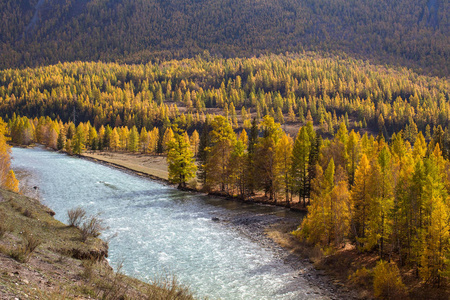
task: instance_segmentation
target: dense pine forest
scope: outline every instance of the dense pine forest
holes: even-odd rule
[[[103,0],[88,1],[24,0],[2,0],[0,4],[0,46],[1,52],[0,67],[25,67],[79,60],[110,61],[134,63],[146,63],[151,60],[192,57],[205,52],[213,56],[226,57],[249,57],[253,55],[309,50],[338,53],[343,52],[358,58],[368,59],[376,63],[408,66],[420,72],[442,76],[449,76],[450,43],[448,38],[450,34],[449,9],[448,2],[440,0],[364,1],[305,0],[265,1],[203,0],[189,1],[123,0],[119,1]]]
[[[75,117],[78,122],[90,122],[95,127],[104,126],[119,127],[123,125],[151,130],[155,127],[166,128],[173,122],[190,133],[195,129],[199,129],[207,114],[222,114],[231,119],[234,128],[250,128],[252,119],[261,120],[263,116],[270,115],[289,130],[293,136],[296,132],[295,124],[304,124],[308,119],[320,128],[322,134],[333,134],[338,127],[340,119],[344,119],[348,128],[373,130],[376,135],[380,129],[385,137],[405,128],[405,138],[413,140],[418,129],[426,133],[428,140],[435,126],[447,127],[450,113],[449,100],[450,86],[448,80],[418,75],[406,69],[389,69],[350,59],[324,58],[314,54],[306,55],[268,56],[248,59],[216,59],[208,60],[200,58],[141,65],[126,65],[98,63],[68,63],[32,69],[0,70],[0,112],[3,117],[8,118],[14,114],[31,118],[45,116],[67,122]]]

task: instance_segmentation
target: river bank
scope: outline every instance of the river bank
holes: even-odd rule
[[[192,299],[188,291],[176,286],[172,289],[167,286],[162,287],[143,282],[120,273],[120,266],[116,266],[117,272],[112,269],[106,259],[108,255],[108,247],[107,243],[97,238],[88,238],[84,243],[80,239],[80,229],[66,225],[53,218],[54,212],[40,203],[38,200],[0,189],[0,299],[24,299],[28,298],[37,299],[119,299],[123,297],[130,299],[154,299],[175,294],[178,290],[184,295],[178,299]]]
[[[168,184],[168,166],[166,156],[156,155],[147,155],[136,153],[104,151],[89,151],[83,153],[80,157],[111,166],[127,171],[133,172],[135,174],[153,179],[163,183]],[[262,194],[253,196],[253,197],[244,201],[242,199],[228,195],[224,195],[219,192],[211,192],[210,195],[248,203],[258,203],[284,207],[294,211],[307,211],[295,198],[289,205],[283,201],[274,202],[263,196]],[[195,186],[188,186],[185,190],[195,192],[204,193],[199,185],[195,183]]]

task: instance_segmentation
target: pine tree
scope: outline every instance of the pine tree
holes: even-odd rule
[[[113,151],[117,151],[120,146],[120,139],[119,135],[117,131],[117,130],[116,126],[113,130],[112,128],[111,134],[110,132],[109,143],[108,148]]]
[[[207,180],[207,185],[212,188],[215,186],[219,186],[220,191],[228,193],[229,175],[228,177],[229,171],[230,156],[236,142],[236,135],[233,130],[231,125],[225,117],[221,116],[216,116],[213,120],[211,124],[212,129],[209,134],[211,141],[211,147],[210,147],[205,167],[208,175]]]
[[[119,143],[120,150],[124,151],[128,149],[129,135],[129,130],[127,126],[122,126],[118,131],[119,136],[120,144]]]
[[[341,180],[336,183],[331,192],[330,197],[330,232],[328,241],[330,245],[333,241],[335,247],[338,247],[343,244],[345,239],[349,235],[350,213],[350,193],[348,189],[348,185],[347,180]]]
[[[283,188],[285,196],[285,200],[289,208],[290,205],[290,197],[292,186],[292,179],[291,177],[292,173],[291,168],[292,160],[292,156],[293,142],[291,137],[284,133],[277,147],[276,154],[279,159],[278,160],[277,172],[280,177],[279,179],[282,183]]]
[[[348,234],[349,229],[350,212],[349,193],[346,180],[339,180],[335,185],[335,167],[333,159],[331,158],[324,173],[320,166],[316,164],[316,172],[317,176],[313,181],[313,188],[311,203],[308,215],[302,223],[301,230],[301,234],[310,242],[325,247],[341,245]]]
[[[430,222],[427,227],[426,232],[424,248],[422,252],[420,274],[424,281],[435,283],[439,286],[442,278],[448,266],[448,258],[447,257],[449,249],[449,231],[450,227],[448,222],[449,218],[448,209],[443,202],[443,200],[438,194],[434,194],[432,198],[430,199],[433,205],[430,217]]]
[[[178,188],[185,188],[188,180],[195,177],[195,173],[197,169],[189,143],[183,135],[185,134],[175,133],[172,139],[168,143],[168,153],[167,158],[169,173],[169,180],[174,183],[178,183]]]
[[[391,218],[391,213],[394,206],[392,178],[392,171],[390,153],[386,145],[380,152],[377,160],[372,167],[370,177],[371,185],[373,190],[370,201],[367,234],[367,241],[366,248],[370,250],[373,246],[378,245],[380,257],[383,257],[386,243],[387,244],[391,236],[392,227]]]
[[[140,150],[142,153],[146,153],[148,149],[150,141],[150,137],[145,127],[143,127],[140,132],[139,137]]]
[[[97,131],[96,131],[95,127],[90,126],[89,131],[89,145],[92,150],[96,150],[97,149],[98,135]]]
[[[355,175],[356,167],[358,163],[360,155],[360,145],[359,147],[360,136],[352,130],[349,135],[346,147],[347,153],[347,157],[346,155],[347,161],[347,171],[349,180],[349,184],[351,187],[354,183],[354,179]]]
[[[253,194],[256,187],[255,170],[255,149],[259,133],[257,122],[255,117],[252,121],[252,125],[250,131],[248,139],[248,153],[247,164],[246,179],[247,189],[249,194]]]
[[[162,140],[162,145],[163,153],[167,153],[168,149],[168,145],[171,140],[173,139],[174,135],[174,134],[173,130],[169,127],[165,130]]]
[[[10,147],[7,143],[7,139],[5,136],[7,130],[7,126],[5,122],[0,117],[0,185],[5,188],[15,192],[19,191],[18,185],[18,181],[15,177],[14,171],[10,169]]]
[[[309,188],[308,184],[309,176],[308,176],[311,145],[310,138],[307,131],[307,127],[303,125],[299,130],[293,146],[292,157],[292,175],[293,189],[294,193],[299,194],[299,202],[303,201],[303,206],[306,207],[306,197],[308,194]]]
[[[198,179],[202,182],[203,186],[205,186],[207,177],[207,172],[206,168],[205,168],[209,152],[208,150],[211,142],[209,133],[210,131],[210,127],[208,121],[209,120],[206,120],[203,126],[200,138],[197,155],[197,159],[199,167],[198,168],[198,176],[197,174]]]
[[[66,135],[64,129],[65,128],[61,128],[59,134],[58,133],[57,146],[57,150],[61,150],[64,149],[66,140]]]
[[[364,153],[355,172],[355,183],[351,190],[352,212],[352,229],[359,249],[361,250],[366,242],[367,228],[367,221],[369,213],[370,197],[371,197],[370,190],[370,182],[371,168],[368,159]]]
[[[246,191],[245,177],[247,153],[246,150],[246,144],[243,139],[239,138],[235,144],[232,152],[230,158],[229,170],[229,174],[232,184],[237,188],[238,192],[240,198],[245,199]]]
[[[199,135],[197,131],[195,129],[190,138],[190,143],[192,151],[193,152],[195,157],[197,157],[199,145],[200,140]]]
[[[131,152],[137,152],[139,148],[139,135],[136,126],[133,126],[128,135],[128,143],[127,150]]]
[[[76,155],[81,155],[82,151],[86,150],[85,149],[85,146],[86,134],[84,126],[80,123],[77,127],[76,130],[73,140],[72,147],[72,153]]]
[[[277,182],[278,175],[276,167],[278,158],[276,154],[276,149],[282,135],[282,132],[280,124],[274,122],[274,119],[270,116],[265,116],[261,125],[263,133],[263,137],[259,138],[255,151],[255,169],[258,175],[258,179],[259,186],[265,191],[265,196],[269,195],[269,200],[274,200],[276,203],[276,194],[278,189]]]

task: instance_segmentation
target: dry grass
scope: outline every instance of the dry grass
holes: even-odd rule
[[[171,278],[166,278],[157,280],[153,283],[153,287],[148,291],[147,295],[149,299],[155,299],[176,300],[190,300],[194,299],[193,295],[188,288],[183,286],[178,283],[175,276]]]
[[[42,243],[41,240],[34,235],[30,233],[27,232],[23,234],[23,240],[21,245],[20,245],[16,248],[10,249],[9,254],[12,258],[19,262],[24,263],[28,262],[32,254],[36,249]]]
[[[8,230],[6,224],[2,223],[0,223],[0,239],[3,238],[3,237],[6,233]]]
[[[99,236],[103,230],[107,229],[106,228],[103,224],[103,220],[99,218],[99,214],[92,216],[85,220],[81,225],[79,229],[80,229],[81,235],[81,241],[86,242],[89,237],[93,237],[95,238]]]
[[[86,211],[82,208],[81,207],[77,207],[67,211],[69,226],[79,227],[82,223],[85,218],[86,214]]]

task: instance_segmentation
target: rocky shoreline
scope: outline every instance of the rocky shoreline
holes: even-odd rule
[[[255,215],[251,213],[245,213],[239,216],[234,216],[228,219],[221,220],[237,230],[265,248],[267,248],[277,254],[275,255],[286,264],[292,267],[296,274],[294,278],[298,279],[300,285],[304,286],[306,284],[312,291],[310,296],[314,298],[331,299],[358,299],[357,293],[351,290],[336,280],[328,276],[325,271],[316,269],[309,258],[305,258],[291,250],[283,247],[268,236],[267,231],[274,230],[289,238],[289,232],[298,226],[299,220],[293,217],[281,217],[270,214],[263,214]]]

